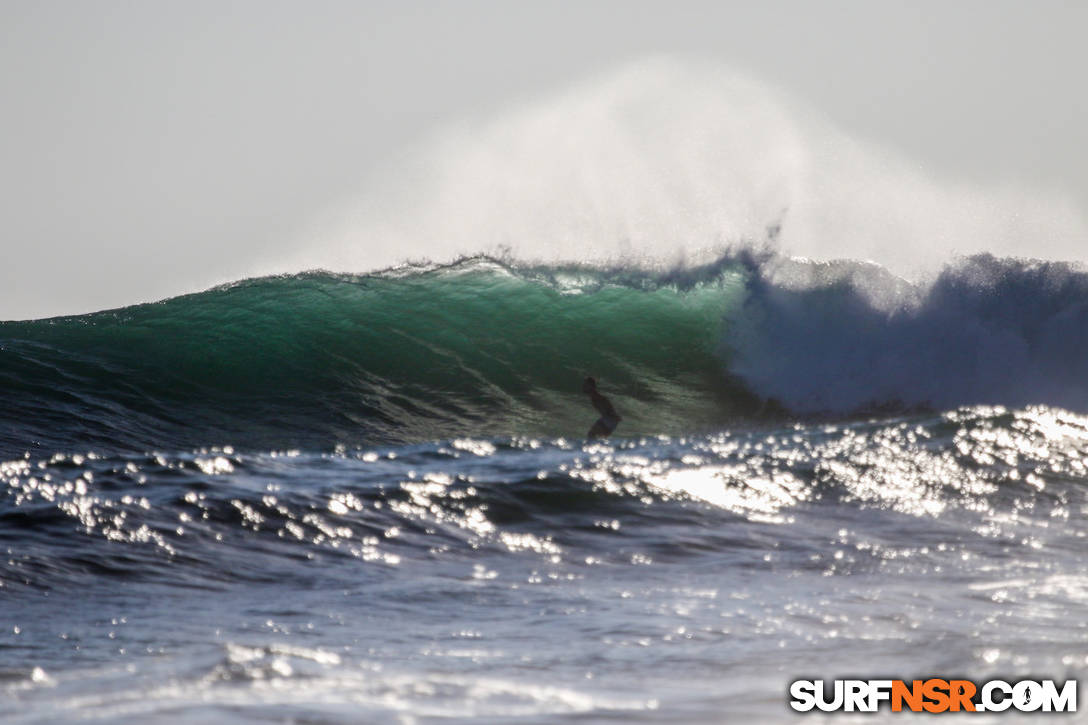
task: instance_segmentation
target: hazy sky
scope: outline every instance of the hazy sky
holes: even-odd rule
[[[0,0],[0,208],[3,214],[0,320],[87,311],[190,291],[276,267],[278,258],[300,258],[312,223],[332,206],[374,185],[374,169],[396,168],[399,159],[450,124],[481,123],[594,76],[653,55],[695,58],[757,78],[849,137],[887,150],[918,171],[968,186],[1027,188],[1083,216],[1088,214],[1088,96],[1083,89],[1088,60],[1088,3],[1078,1],[979,1],[615,2],[223,2],[57,2]],[[367,240],[352,263],[365,272]]]

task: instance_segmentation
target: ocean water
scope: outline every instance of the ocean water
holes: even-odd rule
[[[481,719],[492,722],[793,722],[787,688],[793,679],[955,677],[1082,679],[1088,670],[1088,497],[1088,273],[1075,265],[978,256],[955,261],[924,286],[908,283],[867,262],[816,263],[741,250],[707,265],[655,271],[623,266],[541,266],[483,257],[357,276],[316,273],[248,280],[194,295],[83,316],[0,324],[0,719],[9,722],[419,722]],[[591,373],[625,419],[609,441],[583,439],[596,416],[579,387]]]

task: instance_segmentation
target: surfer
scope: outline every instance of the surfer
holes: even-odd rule
[[[614,431],[621,419],[608,399],[597,391],[596,380],[592,377],[586,377],[582,387],[583,392],[589,395],[592,404],[601,415],[588,432],[586,438],[606,438]]]

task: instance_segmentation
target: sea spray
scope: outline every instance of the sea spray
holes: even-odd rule
[[[1068,198],[998,184],[970,185],[927,168],[867,140],[854,138],[820,114],[755,77],[718,64],[661,56],[638,61],[511,107],[439,127],[412,148],[396,150],[386,164],[368,171],[357,194],[330,206],[300,238],[298,253],[267,262],[267,270],[290,273],[317,267],[346,272],[367,271],[412,260],[443,262],[505,248],[516,259],[545,263],[584,262],[638,265],[651,269],[712,261],[723,245],[763,239],[766,227],[781,223],[779,251],[820,261],[843,259],[871,260],[912,279],[937,271],[954,256],[978,253],[1085,261],[1088,221]]]

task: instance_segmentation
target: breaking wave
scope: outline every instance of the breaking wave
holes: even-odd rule
[[[582,436],[594,416],[579,391],[582,376],[596,375],[625,418],[619,433],[634,436],[708,431],[763,417],[838,415],[977,404],[1048,404],[1074,410],[1088,410],[1088,273],[1073,264],[977,256],[953,262],[926,284],[908,283],[875,264],[851,261],[817,263],[749,250],[732,250],[708,265],[657,270],[619,265],[534,265],[482,256],[446,265],[407,266],[365,276],[315,272],[247,280],[193,295],[87,315],[0,324],[0,444],[6,452],[86,446],[140,450],[219,444],[272,447],[405,443],[462,436]]]

